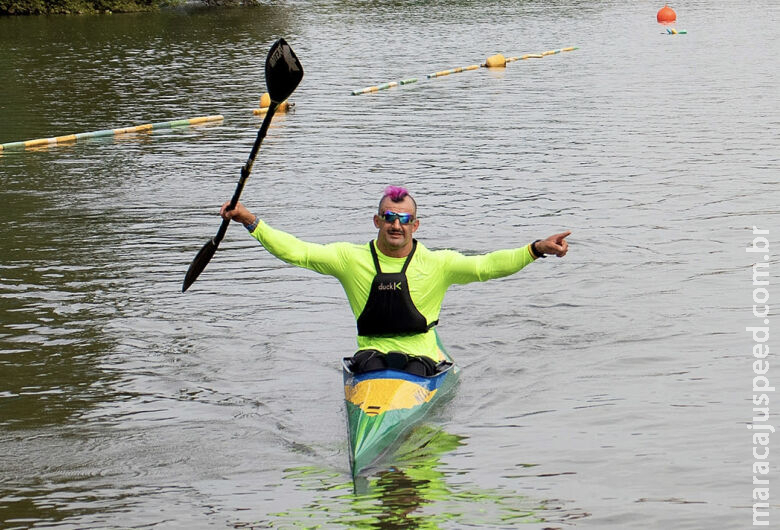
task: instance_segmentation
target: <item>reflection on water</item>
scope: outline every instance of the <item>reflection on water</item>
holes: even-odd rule
[[[236,528],[267,527],[295,528],[325,526],[384,529],[401,528],[438,528],[443,525],[465,526],[480,525],[493,528],[543,520],[537,512],[548,509],[543,503],[520,495],[515,492],[481,488],[461,481],[456,470],[446,469],[441,460],[442,456],[462,446],[464,438],[424,424],[415,428],[397,450],[393,464],[368,476],[359,476],[355,482],[343,482],[343,474],[311,466],[287,469],[284,479],[295,483],[297,489],[312,491],[317,497],[305,506],[280,512],[267,520],[235,523]],[[478,505],[479,509],[465,513],[457,507],[463,504]]]
[[[92,220],[57,203],[62,202],[31,190],[30,183],[5,179],[0,196],[0,203],[11,207],[0,208],[0,238],[3,242],[2,262],[0,266],[0,324],[2,383],[0,390],[0,426],[6,433],[10,430],[62,425],[72,421],[109,391],[113,379],[98,367],[102,356],[112,345],[113,340],[102,333],[102,327],[115,313],[107,295],[114,281],[110,262],[106,262],[106,241],[100,232],[89,234],[83,232]]]
[[[112,16],[99,15],[35,17],[4,17],[0,22],[0,40],[3,44],[3,102],[0,108],[0,143],[10,142],[212,114],[215,107],[242,107],[232,98],[243,92],[241,85],[262,86],[261,68],[265,51],[261,48],[276,35],[291,34],[295,21],[288,10],[260,4],[252,8],[215,10],[206,9],[168,10],[157,13],[135,13]],[[220,71],[230,69],[231,91],[217,89],[221,81],[212,76],[216,60]],[[154,105],[138,104],[145,101]]]

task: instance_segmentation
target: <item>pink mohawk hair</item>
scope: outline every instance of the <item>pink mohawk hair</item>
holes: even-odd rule
[[[393,202],[397,203],[403,201],[407,197],[409,197],[414,205],[416,216],[417,203],[406,188],[399,186],[394,186],[390,185],[385,188],[384,193],[379,203],[379,210],[380,216],[383,212],[382,207],[383,202],[388,198]]]
[[[390,185],[385,188],[383,198],[388,197],[394,202],[398,202],[402,200],[406,196],[410,195],[407,189],[403,187]]]

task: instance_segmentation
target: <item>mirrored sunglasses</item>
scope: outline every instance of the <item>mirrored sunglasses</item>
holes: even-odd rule
[[[385,211],[382,217],[385,222],[392,223],[396,220],[399,220],[400,224],[411,224],[414,220],[414,215],[409,213],[398,213],[390,211]]]

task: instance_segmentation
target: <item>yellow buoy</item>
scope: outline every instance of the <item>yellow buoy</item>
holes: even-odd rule
[[[284,101],[278,105],[276,112],[279,113],[285,113],[289,111],[293,106],[294,108],[294,103],[289,103],[288,101]],[[268,112],[268,107],[261,107],[263,108],[253,109],[253,115],[263,115]]]
[[[259,107],[262,108],[266,108],[270,106],[271,102],[270,94],[267,92],[261,95]]]
[[[497,54],[487,58],[485,66],[490,67],[505,67],[507,62],[505,57],[501,54]]]

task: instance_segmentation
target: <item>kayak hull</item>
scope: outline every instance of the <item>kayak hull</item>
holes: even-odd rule
[[[374,463],[398,440],[427,414],[433,406],[451,391],[457,381],[459,369],[444,352],[445,362],[441,363],[439,372],[429,378],[393,369],[386,369],[356,374],[350,370],[348,357],[342,363],[350,447],[350,460],[353,476],[357,476],[360,472]]]

